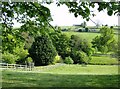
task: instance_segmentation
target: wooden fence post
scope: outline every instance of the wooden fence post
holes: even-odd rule
[[[16,69],[15,64],[14,65],[14,69]]]
[[[8,62],[7,64],[7,70],[8,68]]]
[[[25,70],[27,70],[27,65],[25,65]]]

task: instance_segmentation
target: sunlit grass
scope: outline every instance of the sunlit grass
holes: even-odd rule
[[[57,67],[49,70],[47,69],[43,71],[45,72],[34,71],[30,72],[20,71],[11,71],[9,70],[3,71],[3,78],[2,76],[3,82],[3,87],[118,87],[118,81],[119,83],[117,72],[117,66],[98,66],[92,65],[94,66],[88,65],[85,67],[84,67],[80,65],[64,65],[59,67]]]
[[[91,42],[94,37],[95,39],[95,37],[100,35],[100,33],[96,33],[86,32],[62,32],[65,34],[69,37],[72,35],[76,35],[82,38],[82,39],[86,39],[88,42]],[[115,39],[118,40],[118,35],[115,35]]]
[[[91,40],[98,35],[101,35],[98,33],[94,33],[82,32],[62,32],[65,34],[69,37],[72,35],[76,35],[82,38],[83,39],[85,39],[89,41],[89,42],[93,41]]]
[[[113,58],[108,56],[92,56],[92,58],[89,63],[92,64],[97,64],[101,65],[104,64],[102,65],[106,64],[105,65],[118,64],[118,59],[117,58]]]

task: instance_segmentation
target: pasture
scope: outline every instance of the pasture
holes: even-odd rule
[[[97,36],[101,35],[99,34],[101,33],[97,33],[87,32],[62,32],[65,34],[69,37],[72,35],[76,35],[82,38],[83,39],[85,39],[89,42],[93,41],[91,40],[93,39]],[[118,35],[116,33],[115,37],[117,41],[118,39]]]
[[[70,65],[62,64],[64,65],[57,64],[55,65],[48,65],[47,67],[45,66],[36,67],[33,71],[26,71],[8,70],[3,70],[2,73],[3,77],[2,78],[2,87],[5,88],[10,88],[12,89],[20,87],[28,87],[28,88],[32,87],[47,88],[51,87],[52,88],[62,87],[67,88],[78,87],[86,87],[90,88],[91,87],[97,89],[95,88],[111,87],[118,88],[118,81],[119,83],[118,76],[119,78],[118,71],[118,66],[114,65],[115,66],[105,65],[86,65],[88,66],[80,65]]]

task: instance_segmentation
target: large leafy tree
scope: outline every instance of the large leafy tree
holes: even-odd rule
[[[93,40],[92,43],[94,48],[95,46],[98,50],[99,51],[103,53],[107,53],[108,52],[117,50],[118,45],[117,47],[117,41],[115,39],[114,34],[114,30],[111,28],[107,28],[109,27],[105,26],[101,28],[100,31],[101,35],[100,36],[96,36]]]
[[[70,54],[70,49],[69,42],[69,38],[59,30],[55,30],[55,31],[49,34],[52,40],[53,44],[55,47],[59,55],[60,55],[64,60],[66,56],[67,58]]]
[[[42,3],[34,2],[14,2],[10,3],[6,2],[2,2],[2,23],[4,23],[7,27],[12,26],[13,22],[13,19],[16,19],[18,22],[23,23],[27,23],[25,22],[30,21],[32,20],[36,25],[40,26],[44,26],[49,24],[50,26],[49,21],[53,20],[51,18],[50,11],[47,7],[43,6],[43,4]],[[84,1],[84,2],[79,1],[77,2],[68,2],[70,1],[64,2],[60,1],[55,4],[59,6],[64,4],[70,9],[68,10],[72,13],[74,13],[75,17],[79,16],[80,14],[84,19],[89,20],[91,15],[92,15],[94,16],[94,12],[90,11],[90,8],[94,8],[96,3],[97,5],[98,3],[98,11],[103,11],[101,10],[107,9],[107,14],[111,16],[113,14],[114,14],[118,13],[120,9],[119,4],[118,2],[89,2]],[[48,4],[53,3],[51,2],[45,2]],[[34,19],[31,19],[32,18]]]

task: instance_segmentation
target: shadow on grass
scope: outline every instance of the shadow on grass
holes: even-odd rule
[[[5,71],[7,72],[3,72],[2,89],[60,89],[58,88],[63,89],[93,89],[119,89],[118,82],[119,84],[119,76],[117,75],[77,75],[73,74],[75,75],[67,74],[56,74],[40,73],[30,73],[16,72],[18,73],[14,72],[9,72]]]

